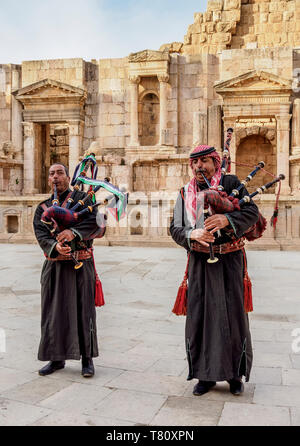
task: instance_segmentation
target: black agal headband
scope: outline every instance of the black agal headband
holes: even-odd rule
[[[197,158],[201,156],[202,157],[211,154],[213,152],[215,152],[215,148],[213,147],[208,147],[203,150],[195,151],[197,152],[192,152],[189,157],[190,159],[194,159]]]

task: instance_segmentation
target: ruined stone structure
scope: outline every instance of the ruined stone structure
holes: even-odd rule
[[[252,169],[242,164],[253,165],[262,160],[266,162],[266,170],[274,174],[284,173],[286,179],[282,184],[279,205],[280,212],[276,232],[269,225],[264,237],[250,245],[258,249],[300,249],[300,0],[281,1],[269,0],[210,0],[205,14],[195,13],[194,22],[188,29],[183,41],[162,45],[159,51],[147,50],[118,59],[93,60],[89,62],[79,59],[47,60],[24,62],[20,65],[0,65],[0,241],[21,242],[33,240],[32,221],[35,206],[48,195],[47,171],[51,163],[61,161],[68,164],[72,173],[77,162],[92,142],[97,155],[99,170],[98,178],[110,177],[113,183],[126,187],[131,192],[127,217],[117,226],[111,222],[106,235],[99,243],[126,244],[171,244],[168,227],[179,188],[189,180],[188,154],[196,142],[213,145],[221,151],[227,127],[235,128],[231,145],[233,169],[242,180]],[[275,200],[274,188],[257,200],[264,215],[269,220],[273,212]],[[272,179],[262,172],[250,184],[250,190]]]

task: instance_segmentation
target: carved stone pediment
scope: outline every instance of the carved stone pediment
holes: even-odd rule
[[[222,95],[228,93],[232,92],[236,93],[241,92],[249,93],[254,92],[260,92],[269,93],[273,91],[287,92],[291,91],[292,87],[292,83],[290,80],[282,78],[274,74],[263,71],[254,70],[228,80],[215,83],[214,87],[217,93]]]
[[[22,88],[18,90],[13,92],[16,98],[22,102],[25,102],[29,100],[33,100],[36,98],[43,98],[47,99],[56,98],[56,99],[60,97],[65,98],[69,98],[86,99],[87,93],[85,90],[57,81],[49,79],[45,79],[43,80]]]
[[[84,120],[84,105],[87,98],[87,92],[83,89],[57,81],[49,79],[46,79],[27,86],[13,92],[14,96],[22,103],[24,108],[23,113],[23,119],[27,122],[56,122],[72,120]]]
[[[170,56],[168,51],[160,51],[148,50],[148,49],[136,53],[132,53],[130,54],[128,59],[130,63],[138,62],[157,61],[168,61],[170,60]]]

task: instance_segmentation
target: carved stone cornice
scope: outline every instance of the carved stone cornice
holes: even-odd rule
[[[147,49],[136,53],[131,53],[128,59],[130,64],[131,63],[139,62],[156,61],[170,61],[170,56],[168,51],[155,51]]]
[[[170,56],[168,51],[157,51],[145,50],[140,52],[130,54],[129,59],[128,68],[128,72],[129,78],[137,76],[143,77],[166,76],[170,75],[169,74]]]

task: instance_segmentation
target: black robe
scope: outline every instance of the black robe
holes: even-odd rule
[[[215,254],[219,259],[218,263],[210,264],[206,262],[210,254],[191,251],[188,272],[188,294],[185,336],[187,356],[189,367],[188,381],[194,378],[205,381],[224,381],[243,376],[249,381],[252,362],[252,354],[251,337],[249,329],[248,315],[244,312],[243,279],[244,266],[243,261],[243,254],[240,250],[225,254]],[[231,223],[227,230],[221,230],[221,237],[217,238],[215,243],[219,244],[238,239],[244,234],[246,230],[258,220],[258,208],[251,199],[251,202],[242,206],[240,211],[234,211],[226,215]],[[175,242],[190,252],[190,244],[189,235],[192,228],[188,226],[184,206],[184,201],[180,192],[175,206],[173,219],[170,228],[171,235]],[[224,188],[228,194],[241,183],[235,175],[226,175],[224,179]],[[241,198],[248,193],[244,187],[237,198]]]
[[[95,276],[93,258],[82,260],[83,265],[79,270],[74,270],[74,264],[73,260],[61,261],[45,260],[41,275],[41,304],[42,308],[41,321],[41,339],[37,358],[42,361],[54,361],[71,359],[79,360],[81,356],[92,357],[98,356],[95,299]],[[44,210],[40,203],[36,210],[33,223],[35,233],[38,243],[46,255],[52,259],[59,255],[55,247],[56,241],[45,224],[41,222],[41,216]],[[92,248],[93,240],[83,240],[87,238],[98,228],[96,220],[97,212],[95,208],[83,221],[71,227],[77,235],[71,243],[72,250],[81,250],[86,247]],[[77,192],[74,199],[75,203],[86,195],[82,192]],[[61,206],[69,192],[69,189],[59,197]],[[47,207],[51,206],[52,197],[44,202]]]

